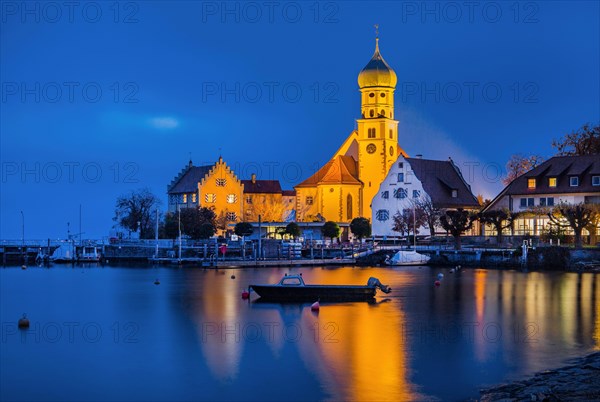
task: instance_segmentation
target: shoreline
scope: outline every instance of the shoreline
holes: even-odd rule
[[[563,367],[541,371],[523,379],[504,384],[491,387],[480,390],[480,402],[493,402],[502,401],[506,402],[517,401],[583,401],[600,400],[600,351],[596,351],[575,359],[574,363]]]

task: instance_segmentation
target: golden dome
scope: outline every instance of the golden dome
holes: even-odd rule
[[[358,75],[358,83],[360,88],[371,87],[390,87],[395,88],[397,81],[397,77],[394,71],[384,60],[380,53],[378,44],[379,38],[376,38],[376,48],[373,56],[369,62]]]

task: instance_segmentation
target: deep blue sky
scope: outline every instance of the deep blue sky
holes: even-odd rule
[[[374,24],[379,23],[381,52],[400,79],[395,97],[401,145],[410,154],[439,159],[453,158],[477,192],[492,198],[501,188],[498,171],[513,153],[552,155],[551,141],[587,122],[600,121],[599,2],[480,2],[470,9],[462,2],[280,2],[272,9],[266,3],[178,2],[122,2],[116,9],[113,2],[82,3],[71,10],[61,3],[39,3],[1,2],[0,54],[2,91],[0,122],[2,171],[0,239],[21,238],[21,209],[26,217],[26,238],[66,237],[67,221],[76,231],[81,203],[84,237],[107,237],[117,195],[147,185],[166,202],[166,186],[192,156],[195,164],[215,161],[220,153],[244,179],[260,166],[259,179],[280,178],[285,189],[292,187],[329,159],[354,126],[360,108],[356,76],[372,56],[374,45]]]

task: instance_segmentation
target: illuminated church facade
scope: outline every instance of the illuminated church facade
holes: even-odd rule
[[[313,175],[294,187],[296,191],[296,218],[300,221],[329,220],[339,222],[348,222],[357,217],[371,218],[371,202],[395,161],[400,155],[407,156],[403,149],[398,145],[398,122],[395,118],[394,103],[394,93],[397,82],[397,77],[394,71],[383,58],[379,49],[379,39],[376,38],[375,51],[371,59],[359,74],[358,81],[361,98],[361,117],[356,120],[356,130],[352,131],[340,147],[326,164]]]

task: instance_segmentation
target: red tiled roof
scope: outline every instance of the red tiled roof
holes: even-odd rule
[[[320,184],[349,184],[362,185],[362,182],[358,179],[357,162],[350,156],[345,156],[341,155],[331,160],[314,174],[294,187],[311,187]]]
[[[244,194],[281,194],[282,190],[280,184],[278,180],[255,180],[253,183],[252,180],[240,180],[244,186]]]

